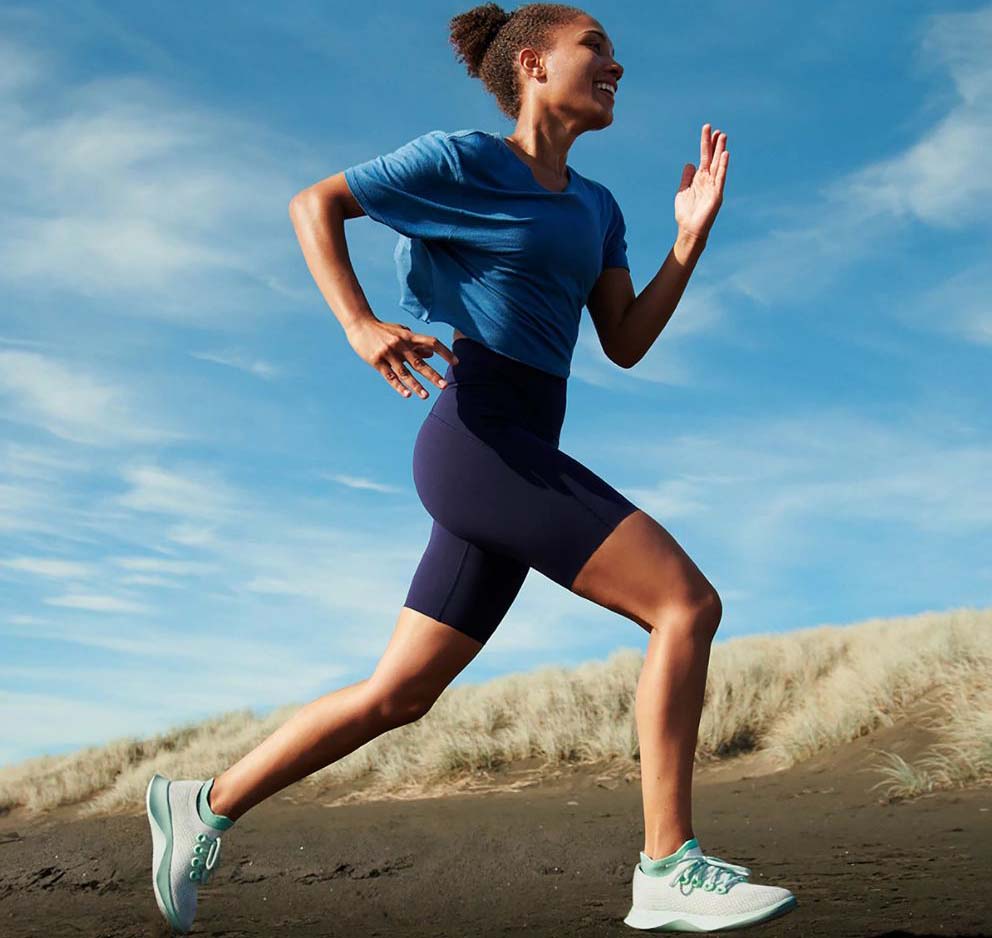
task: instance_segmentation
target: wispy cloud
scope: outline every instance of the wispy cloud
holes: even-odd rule
[[[70,458],[47,448],[8,441],[0,445],[0,470],[7,475],[30,479],[50,481],[63,476],[66,472],[76,472],[85,471],[88,467],[87,463],[79,457]]]
[[[742,241],[719,252],[728,286],[765,306],[792,309],[798,299],[817,295],[833,285],[844,270],[886,251],[895,236],[912,221],[949,233],[986,225],[992,206],[992,176],[978,170],[992,146],[992,60],[987,53],[992,36],[992,6],[974,11],[932,14],[923,38],[922,55],[947,70],[959,95],[951,110],[904,150],[820,183],[807,204],[797,203],[794,192],[771,212],[780,211],[782,221],[761,238]],[[943,301],[938,317],[925,317],[908,296],[906,304],[889,304],[881,311],[899,321],[911,317],[917,325],[929,324],[945,330],[948,315],[962,338],[984,342],[988,318],[972,304],[959,316]],[[964,275],[969,293],[977,289],[987,296],[992,285],[986,264]],[[931,295],[943,295],[944,284],[934,284]],[[948,278],[952,287],[958,272],[951,270]]]
[[[190,326],[242,326],[244,314],[266,315],[272,295],[294,300],[312,297],[303,284],[292,285],[282,270],[296,249],[287,236],[286,206],[301,176],[286,169],[288,163],[306,164],[311,159],[297,143],[266,127],[182,97],[139,75],[68,79],[62,62],[16,38],[7,37],[2,45],[3,76],[0,80],[0,181],[20,195],[0,219],[0,283],[46,293],[56,288],[72,295],[114,301],[115,314],[180,321]],[[28,101],[49,91],[60,94],[59,109],[30,107]]]
[[[76,593],[47,598],[43,600],[46,604],[106,613],[144,613],[152,611],[148,607],[140,603],[114,596],[97,594],[81,594]]]
[[[280,369],[265,360],[255,358],[246,354],[234,351],[225,352],[191,352],[190,355],[195,358],[227,366],[235,369],[244,371],[267,380],[273,379],[280,374]]]
[[[679,434],[666,441],[609,442],[599,439],[600,452],[630,466],[630,473],[640,478],[656,476],[657,482],[623,487],[626,494],[663,524],[669,518],[691,518],[695,532],[708,531],[750,575],[768,576],[802,552],[818,549],[810,542],[814,531],[829,546],[825,530],[834,525],[854,527],[859,523],[903,525],[915,530],[923,537],[978,536],[992,528],[992,446],[966,427],[946,426],[922,413],[900,425],[879,422],[856,414],[834,410],[794,417],[769,416],[726,423],[719,433]]]
[[[200,466],[192,473],[186,474],[148,464],[137,464],[123,469],[122,474],[131,489],[114,499],[119,505],[138,511],[202,519],[219,520],[230,517],[235,508],[236,496],[221,478],[217,470]]]
[[[377,482],[366,478],[353,476],[344,474],[330,474],[326,473],[322,476],[339,483],[349,488],[376,491],[386,493],[396,493],[404,491],[395,486]]]
[[[0,566],[6,567],[10,569],[53,578],[85,579],[94,575],[95,570],[94,565],[55,558],[33,557],[19,557],[6,560],[0,560]]]
[[[216,565],[199,561],[186,561],[155,557],[124,556],[112,558],[113,563],[126,569],[158,573],[166,573],[174,576],[207,574],[218,571]]]
[[[157,442],[185,437],[182,433],[154,428],[136,412],[123,387],[99,378],[77,365],[70,366],[52,357],[30,352],[0,350],[0,391],[13,406],[8,406],[7,417],[45,429],[56,436],[74,442],[100,445],[128,442]]]

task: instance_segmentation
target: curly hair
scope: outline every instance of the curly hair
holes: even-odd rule
[[[521,98],[516,61],[517,52],[525,46],[544,52],[552,46],[556,28],[581,15],[586,15],[585,11],[576,7],[554,3],[534,3],[526,4],[509,13],[490,1],[455,16],[449,21],[450,41],[456,51],[456,58],[465,63],[469,76],[480,78],[485,86],[495,97],[501,111],[515,121],[519,116]]]

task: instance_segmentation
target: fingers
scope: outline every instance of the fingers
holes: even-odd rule
[[[409,397],[410,393],[405,385],[410,385],[423,400],[429,396],[425,389],[410,372],[410,367],[443,390],[447,386],[443,377],[420,356],[428,357],[438,352],[451,363],[458,363],[457,356],[434,336],[411,333],[407,336],[403,336],[402,341],[395,344],[377,369],[400,396]]]
[[[700,151],[700,171],[719,172],[721,168],[721,157],[725,150],[726,134],[716,130],[711,130],[711,125],[707,122],[702,128]]]
[[[707,172],[712,179],[718,194],[722,195],[723,187],[729,155],[726,146],[727,135],[717,129],[711,131],[711,125],[707,123],[702,126],[700,149],[700,172]]]
[[[414,335],[410,338],[413,343],[418,344],[424,349],[423,354],[428,356],[438,353],[450,363],[457,364],[457,356],[438,339],[428,335]],[[411,364],[416,370],[442,389],[446,386],[443,377],[433,368],[421,359],[417,357],[416,352],[420,350],[415,348],[413,356],[407,356]]]
[[[400,379],[399,374],[401,374],[420,388],[421,396],[425,396],[426,392],[424,392],[422,387],[410,377],[402,363],[399,360],[391,359],[377,366],[377,370],[382,374],[385,379],[402,397],[410,397],[410,392],[405,386]]]
[[[391,359],[393,371],[399,376],[400,380],[413,387],[414,391],[422,398],[427,398],[428,394],[424,388],[410,372],[407,366],[408,362],[402,358]],[[412,351],[409,353],[411,366],[414,360],[421,361]],[[409,392],[405,392],[404,396],[409,396]],[[423,364],[422,367],[430,367]]]
[[[716,143],[712,157],[712,161],[710,169],[718,195],[722,195],[723,185],[726,174],[726,169],[729,156],[729,151],[726,150],[727,135],[717,130],[715,139]]]
[[[454,364],[458,364],[458,359],[453,352],[437,338],[429,335],[416,333],[411,336],[413,341],[430,349],[428,355],[437,352],[450,363]]]
[[[719,162],[716,177],[716,182],[717,192],[722,196],[727,167],[729,160],[729,151],[722,152],[722,158]]]

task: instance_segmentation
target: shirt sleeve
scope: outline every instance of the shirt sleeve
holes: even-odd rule
[[[604,241],[603,260],[603,268],[612,267],[621,267],[629,270],[629,264],[627,256],[626,228],[624,216],[615,198],[610,192],[609,199],[611,214]]]
[[[407,237],[427,239],[445,239],[459,222],[459,190],[462,186],[462,176],[457,153],[445,131],[434,130],[415,138],[394,151],[344,169],[344,176],[350,190],[368,216]]]

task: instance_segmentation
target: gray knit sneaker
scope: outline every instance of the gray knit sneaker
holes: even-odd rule
[[[155,772],[149,783],[146,793],[146,810],[152,836],[152,878],[155,897],[160,911],[174,930],[183,933],[190,931],[196,911],[198,887],[206,883],[218,863],[221,844],[220,832],[232,826],[231,819],[213,813],[209,806],[208,796],[214,780],[170,780]]]
[[[633,869],[633,904],[623,923],[639,930],[701,932],[729,929],[755,924],[785,914],[797,905],[796,897],[786,888],[745,883],[749,869],[703,853],[696,839],[692,838],[684,843],[673,855],[655,860],[641,851],[641,862]]]

